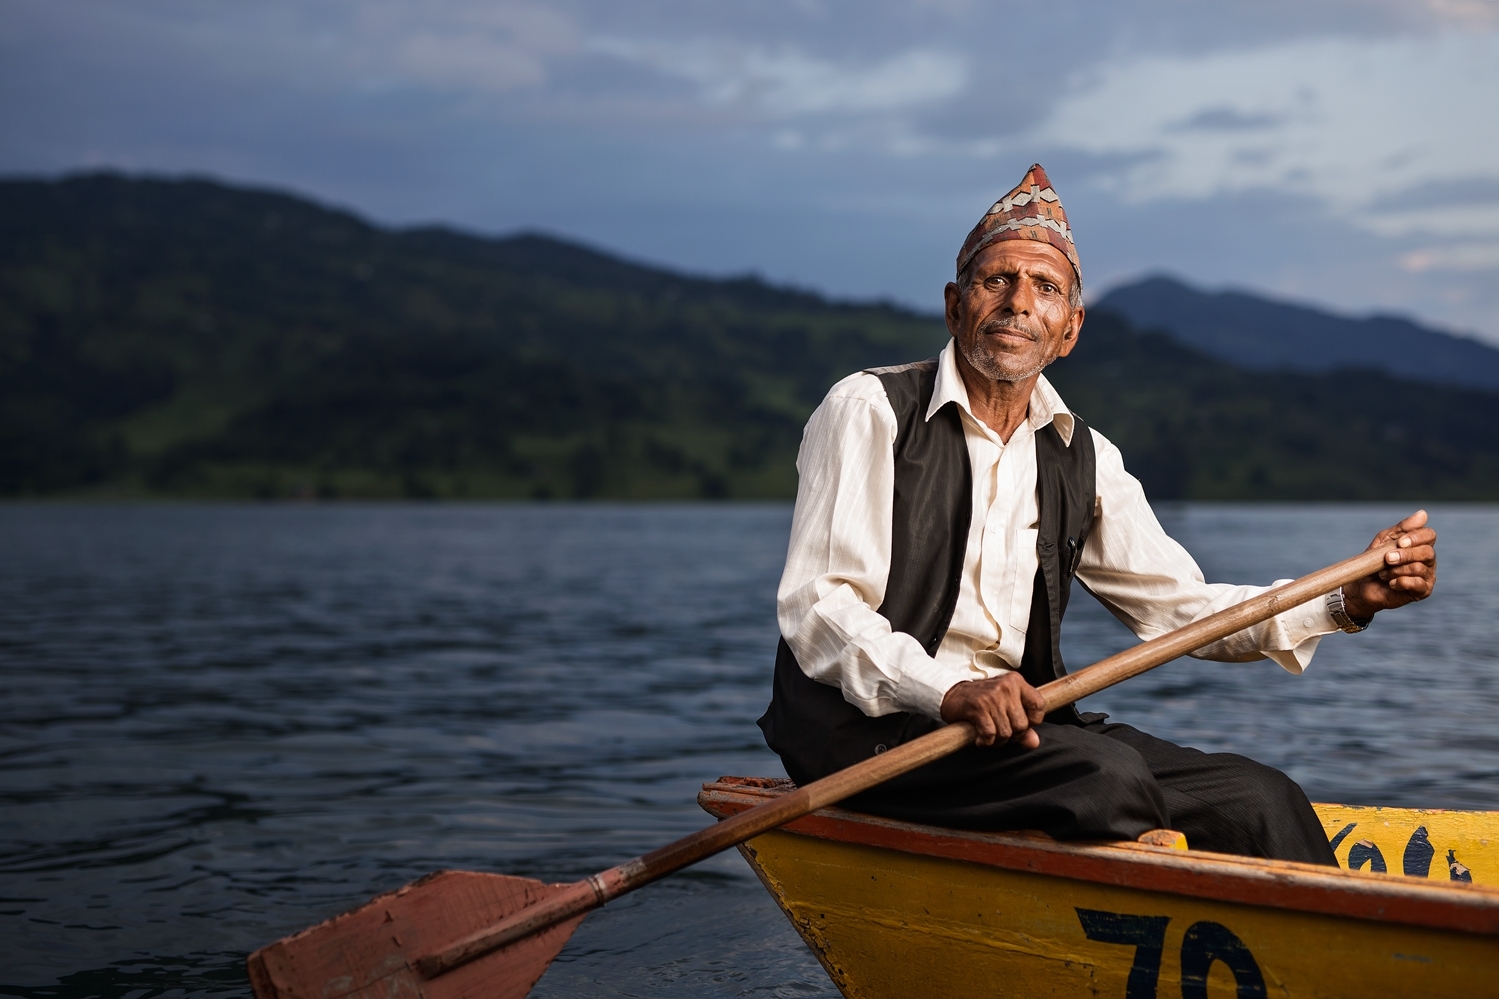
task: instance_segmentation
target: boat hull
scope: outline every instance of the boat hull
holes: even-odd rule
[[[1499,884],[1499,813],[1410,809],[1328,804],[1315,804],[1315,808],[1342,868],[1444,880]]]
[[[1130,844],[1062,844],[1037,836],[955,833],[829,809],[744,844],[740,850],[845,996],[868,999],[921,996],[1113,996],[1135,999],[1171,996],[1421,997],[1499,995],[1499,892],[1472,885],[1346,872]],[[703,805],[720,816],[750,806],[775,790],[719,783],[704,788]],[[1411,836],[1400,827],[1384,838]],[[1371,815],[1356,819],[1373,830]]]

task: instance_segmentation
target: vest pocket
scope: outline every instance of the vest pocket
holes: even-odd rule
[[[1086,541],[1086,531],[1078,537],[1068,537],[1066,542],[1067,548],[1066,555],[1062,563],[1063,575],[1068,580],[1075,576],[1081,559],[1083,547]]]

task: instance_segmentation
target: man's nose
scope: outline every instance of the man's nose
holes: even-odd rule
[[[1017,315],[1029,315],[1034,305],[1034,294],[1023,282],[1017,281],[1010,287],[1008,295],[1004,304],[1005,311]]]

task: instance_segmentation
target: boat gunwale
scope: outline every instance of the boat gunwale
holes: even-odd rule
[[[1369,874],[1300,863],[1122,842],[1061,842],[1036,833],[992,833],[938,828],[882,818],[831,806],[780,827],[781,831],[827,840],[1099,884],[1242,904],[1487,935],[1499,935],[1499,889],[1462,882],[1431,882],[1401,875]],[[725,783],[723,779],[703,785],[697,802],[721,820],[792,789],[790,783],[750,777],[756,784]]]

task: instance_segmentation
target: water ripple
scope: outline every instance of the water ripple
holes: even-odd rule
[[[703,825],[693,799],[701,782],[726,773],[782,773],[753,724],[768,696],[775,631],[773,600],[790,522],[786,505],[165,506],[0,506],[0,956],[0,993],[29,997],[248,996],[242,961],[248,950],[443,866],[555,879],[577,878]],[[1321,799],[1453,807],[1499,807],[1499,741],[1493,625],[1499,606],[1488,568],[1499,561],[1499,509],[1460,506],[1433,512],[1443,535],[1442,598],[1381,620],[1365,635],[1331,637],[1303,678],[1269,665],[1179,662],[1093,698],[1087,706],[1203,749],[1240,751],[1290,771]],[[652,886],[590,917],[537,990],[538,996],[836,996],[827,978],[735,854]],[[1403,511],[1373,506],[1166,507],[1162,518],[1214,578],[1257,581],[1298,574],[1348,554]],[[1078,666],[1130,643],[1122,627],[1090,600],[1073,601],[1064,652]]]

